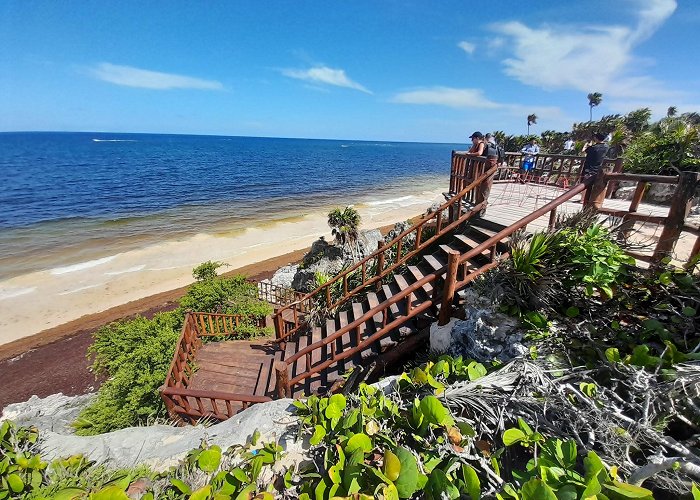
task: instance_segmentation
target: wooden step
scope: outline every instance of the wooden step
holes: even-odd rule
[[[409,272],[414,279],[414,283],[425,277],[425,275],[418,266],[407,266]],[[423,285],[422,288],[423,291],[428,298],[432,296],[433,288],[432,283],[429,282]]]
[[[446,265],[446,257],[444,262],[439,259],[436,255],[432,254],[427,254],[423,256],[423,260],[435,271],[440,269]],[[440,256],[444,255],[441,251]]]
[[[302,356],[297,359],[294,365],[292,372],[292,378],[297,376],[298,374],[303,373],[306,369],[306,356]],[[307,332],[298,336],[296,344],[296,351],[297,353],[304,349],[308,344],[309,337]]]
[[[336,340],[336,353],[340,353],[351,348],[351,332],[345,332],[341,337]],[[345,327],[350,323],[347,311],[340,311],[337,316],[337,331]],[[343,373],[350,369],[352,362],[348,359],[344,359],[338,362],[338,369],[339,373]]]
[[[400,304],[403,304],[405,299],[401,299],[399,302],[391,304],[389,308],[392,317],[388,319],[387,323],[398,317],[402,315],[401,312],[403,308]],[[391,290],[391,287],[388,285],[382,285],[382,289],[387,301],[397,293]]]

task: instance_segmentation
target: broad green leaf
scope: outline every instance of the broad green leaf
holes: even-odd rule
[[[179,479],[171,478],[170,480],[170,484],[174,487],[181,493],[188,495],[190,495],[192,492],[191,488],[185,483]]]
[[[609,348],[605,350],[605,355],[607,360],[612,363],[619,362],[620,362],[621,358],[620,356],[619,349],[617,348]]]
[[[551,488],[539,478],[533,478],[523,485],[521,489],[521,496],[522,500],[557,500],[557,496]]]
[[[476,380],[486,375],[487,371],[485,367],[480,363],[472,362],[467,366],[467,371],[468,377],[470,381]]]
[[[691,317],[695,316],[697,312],[694,308],[686,306],[682,310],[682,314],[686,316]]]
[[[603,487],[606,491],[612,492],[625,498],[630,498],[648,500],[653,500],[653,495],[650,490],[637,486],[625,483],[615,481],[610,484],[604,484]]]
[[[447,410],[437,398],[433,396],[427,396],[420,401],[420,409],[427,422],[439,426],[449,426],[454,424],[454,421]]]
[[[16,493],[20,493],[24,488],[24,482],[18,474],[12,474],[8,475],[6,479],[11,490]]]
[[[309,443],[314,446],[319,444],[322,441],[326,434],[326,431],[324,427],[320,425],[316,425],[314,433],[310,439]]]
[[[89,496],[91,500],[129,500],[129,496],[125,493],[124,489],[121,488],[115,485],[110,485]],[[207,497],[197,497],[195,498],[193,494],[190,498],[197,500],[202,500]]]
[[[405,448],[400,447],[396,449],[396,455],[400,462],[400,473],[395,482],[397,489],[400,498],[408,498],[412,497],[418,488],[419,473],[416,460],[413,454]]]
[[[459,491],[441,469],[434,469],[430,475],[425,488],[425,492],[429,499],[440,500],[445,497],[442,496],[446,494],[449,499],[457,499],[460,495]]]
[[[328,406],[325,410],[325,416],[328,418],[340,418],[343,414],[343,412],[346,406],[346,397],[342,394],[333,394],[329,399]]]
[[[220,464],[221,460],[221,448],[215,445],[202,451],[199,455],[197,459],[197,463],[199,468],[203,471],[209,473],[216,471]]]
[[[480,500],[481,497],[480,482],[479,478],[474,468],[467,464],[463,464],[461,468],[464,482],[467,488],[467,492],[471,498],[471,500]]]
[[[81,498],[86,492],[84,488],[71,487],[69,488],[64,488],[54,493],[52,499],[55,500],[73,500],[76,498]]]
[[[348,453],[353,453],[355,450],[360,449],[365,453],[369,453],[373,448],[372,441],[365,433],[359,433],[352,436],[347,442],[344,450]]]
[[[579,499],[577,491],[576,486],[572,484],[567,484],[562,487],[556,490],[556,496],[558,500],[575,500]]]
[[[253,434],[251,438],[251,445],[253,446],[257,446],[258,441],[260,437],[260,433],[258,429],[256,429]]]
[[[579,308],[574,306],[570,306],[572,307],[567,308],[565,312],[566,316],[572,318],[578,316],[580,312]]]
[[[396,481],[399,476],[401,469],[401,464],[399,458],[394,453],[387,449],[384,453],[384,461],[383,465],[384,473],[390,481]]]
[[[693,500],[700,500],[700,490],[694,482],[691,489]]]
[[[510,446],[521,441],[526,438],[525,433],[519,429],[514,428],[510,428],[505,431],[503,435],[503,442],[505,446]]]
[[[384,487],[383,492],[384,496],[384,500],[399,500],[399,497],[398,492],[396,486],[392,483],[391,483]]]

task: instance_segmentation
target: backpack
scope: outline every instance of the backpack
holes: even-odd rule
[[[496,144],[486,143],[486,146],[484,150],[484,156],[496,156],[499,164],[503,163],[505,160],[505,152],[502,146]]]

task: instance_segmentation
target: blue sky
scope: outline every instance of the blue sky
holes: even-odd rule
[[[172,1],[47,1],[7,0],[0,2],[0,131],[42,130],[177,133],[439,142],[462,142],[475,130],[526,133],[526,115],[536,113],[539,119],[532,132],[569,129],[572,122],[588,120],[587,93],[603,92],[603,103],[594,110],[594,117],[649,106],[659,118],[671,104],[684,111],[700,111],[700,68],[698,64],[700,4],[697,0],[593,0],[582,2],[523,0],[483,2],[488,8],[475,8],[478,2],[375,1],[214,2]]]

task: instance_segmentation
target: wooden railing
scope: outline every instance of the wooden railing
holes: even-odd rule
[[[279,309],[273,316],[277,340],[283,341],[308,326],[308,317],[303,313],[313,306],[321,303],[328,310],[333,310],[361,291],[374,284],[381,284],[382,279],[444,235],[450,232],[476,214],[484,206],[483,202],[476,203],[480,186],[495,173],[496,167],[486,171],[488,163],[485,158],[469,157],[460,162],[457,171],[452,173],[455,180],[454,188],[458,189],[448,201],[387,243],[383,244],[372,254],[342,272],[312,292],[295,302]],[[424,233],[430,227],[435,233],[424,239]],[[335,296],[334,290],[340,290],[339,297]],[[472,210],[462,210],[466,207]]]
[[[529,176],[539,179],[550,179],[549,183],[570,186],[579,184],[582,169],[586,156],[551,154],[544,153],[535,155],[532,168],[528,172]],[[513,178],[513,174],[522,172],[524,160],[528,155],[517,152],[506,152],[506,160],[500,167],[494,181],[495,183],[507,182]],[[606,167],[611,167],[615,173],[622,171],[622,158],[611,159],[606,158],[602,164]]]
[[[298,302],[303,298],[305,294],[290,288],[274,284],[268,281],[261,281],[256,283],[258,290],[258,298],[271,304],[274,306],[282,307],[294,302]]]
[[[277,396],[282,397],[294,396],[294,386],[344,359],[354,356],[366,350],[412,318],[441,302],[440,323],[445,323],[445,319],[449,318],[453,305],[455,292],[488,270],[498,265],[500,261],[496,256],[497,245],[517,231],[525,228],[531,222],[549,213],[550,227],[554,224],[558,207],[586,189],[593,181],[577,185],[543,207],[513,224],[464,254],[458,252],[450,253],[446,265],[412,284],[407,288],[371,309],[355,320],[326,337],[308,346],[286,359],[275,364]],[[491,256],[490,262],[475,270],[469,270],[467,261],[477,255],[487,253]],[[428,284],[432,284],[433,292],[432,297],[415,306],[413,294]],[[336,348],[337,340],[347,334],[354,336],[356,346],[338,352]],[[370,321],[375,321],[378,314],[381,318],[381,323],[373,334],[362,339],[362,325]],[[304,358],[305,370],[292,378],[289,377],[289,367],[295,364],[300,358]],[[403,302],[403,310],[401,315],[392,319],[391,308]],[[327,351],[324,356],[323,350],[318,357],[312,353],[321,349]],[[321,360],[313,364],[313,358]]]
[[[192,376],[196,370],[195,358],[197,350],[202,346],[202,337],[209,336],[236,335],[236,327],[246,319],[239,315],[214,314],[195,312],[186,314],[182,329],[164,385],[160,389],[161,396],[171,417],[184,422],[195,422],[201,418],[208,417],[224,420],[252,404],[269,401],[270,397],[199,390],[189,388]],[[259,326],[264,326],[264,317],[255,320]]]
[[[600,213],[619,218],[623,221],[620,226],[620,233],[625,239],[636,222],[645,222],[662,226],[662,230],[652,254],[646,255],[638,252],[628,251],[630,255],[640,260],[652,263],[658,262],[665,257],[671,255],[682,232],[688,232],[696,236],[695,243],[687,260],[691,261],[693,257],[700,253],[700,228],[686,224],[685,220],[690,210],[693,197],[700,178],[700,174],[693,172],[683,172],[678,176],[644,175],[619,173],[611,172],[609,166],[602,170],[602,175],[592,184],[589,204]],[[668,214],[664,216],[638,213],[639,206],[648,187],[651,183],[656,184],[675,184],[676,188],[672,196]],[[606,194],[611,191],[611,187],[621,181],[636,183],[636,187],[631,201],[627,210],[613,209],[602,207]]]

